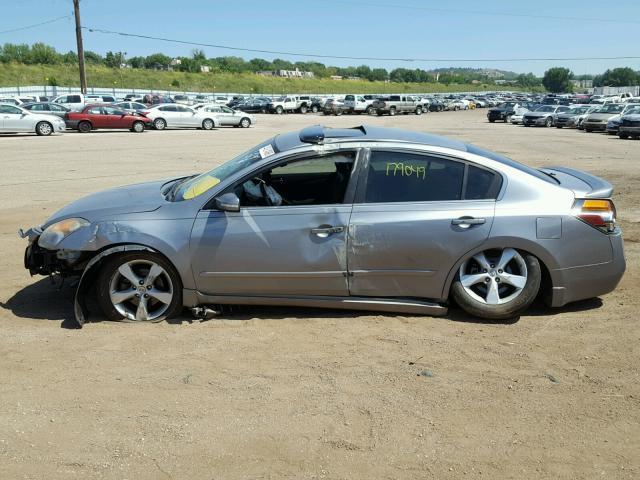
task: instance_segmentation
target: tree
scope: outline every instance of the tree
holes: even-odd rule
[[[517,76],[516,80],[518,85],[525,88],[532,87],[540,85],[541,80],[532,73],[525,74],[521,74]]]
[[[105,56],[105,63],[107,67],[114,68],[119,68],[122,63],[124,63],[124,52],[115,52],[108,51]]]
[[[168,56],[161,53],[154,53],[154,54],[147,56],[144,61],[144,68],[151,69],[159,67],[167,67],[171,62],[171,58]]]
[[[371,70],[371,75],[367,78],[371,81],[384,81],[388,80],[389,76],[389,75],[386,69],[382,68],[375,68]]]
[[[640,74],[630,68],[626,67],[624,68],[616,68],[612,70],[607,70],[601,75],[597,75],[593,80],[595,86],[632,86],[640,84]]]
[[[31,51],[29,57],[29,63],[34,64],[48,64],[50,65],[60,63],[61,57],[54,48],[41,42],[37,42],[31,47]]]
[[[542,81],[545,88],[549,91],[555,93],[572,92],[572,86],[571,79],[573,75],[569,69],[561,67],[555,67],[545,71]]]
[[[144,66],[145,58],[140,56],[135,56],[137,57],[130,57],[128,61],[129,65],[133,68],[143,68]]]
[[[104,64],[104,59],[102,56],[95,52],[90,51],[86,51],[84,52],[85,60],[86,62],[92,64],[100,65]]]

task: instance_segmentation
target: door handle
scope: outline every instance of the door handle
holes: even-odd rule
[[[325,238],[332,234],[344,232],[344,226],[321,226],[319,227],[311,229],[311,233],[321,238]]]
[[[473,225],[480,225],[486,223],[486,218],[477,218],[466,216],[451,220],[451,225],[455,225],[465,229],[470,227]]]

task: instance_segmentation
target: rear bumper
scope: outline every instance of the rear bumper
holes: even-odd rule
[[[619,231],[609,236],[612,249],[612,261],[610,262],[552,270],[551,274],[553,281],[551,307],[560,307],[572,302],[596,297],[610,292],[614,290],[623,276],[626,266],[622,235]]]
[[[605,131],[606,129],[606,122],[586,122],[586,121],[582,123],[582,127],[585,129],[596,131]]]
[[[77,129],[79,122],[79,120],[71,120],[67,119],[65,120],[66,128],[73,129]]]
[[[624,133],[632,135],[640,135],[640,125],[639,127],[631,126],[620,126],[618,132],[619,133]]]

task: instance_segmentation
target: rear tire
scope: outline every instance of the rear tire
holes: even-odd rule
[[[490,124],[491,123],[494,123],[495,121],[495,119],[489,119]]]
[[[492,319],[507,319],[516,317],[529,307],[536,297],[539,291],[542,277],[540,264],[537,258],[529,253],[510,248],[482,251],[464,262],[461,266],[451,289],[452,296],[459,306],[468,313],[481,318]],[[502,259],[511,258],[505,263]]]
[[[389,110],[389,115],[391,116],[395,116],[396,114],[396,109],[395,107],[391,107]]]
[[[368,106],[365,111],[365,113],[368,115],[372,115],[370,114],[374,113],[374,111],[373,107],[369,106]]]
[[[301,114],[306,114],[308,110],[308,109],[306,105],[302,105],[304,106],[301,106],[299,110]]]
[[[618,135],[620,139],[625,139],[629,138],[629,135],[625,132],[619,132]]]
[[[319,111],[319,107],[316,105],[312,105],[311,109],[312,113],[317,113]]]
[[[35,131],[38,136],[48,136],[52,134],[53,132],[53,127],[50,123],[45,121],[40,121],[42,122],[38,122],[36,126]]]
[[[89,133],[92,129],[92,127],[90,123],[86,121],[83,121],[78,124],[78,131],[81,133]]]
[[[277,106],[275,110],[275,113],[279,115],[283,114],[284,112],[284,110],[282,106]]]
[[[136,133],[140,133],[144,132],[145,128],[144,123],[139,121],[135,121],[132,126],[131,131]]]
[[[416,106],[415,114],[417,115],[421,115],[423,113],[422,108],[418,106],[417,108]]]

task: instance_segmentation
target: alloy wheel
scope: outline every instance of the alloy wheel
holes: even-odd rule
[[[161,317],[168,309],[173,299],[174,293],[173,284],[169,275],[160,265],[148,260],[133,260],[124,263],[115,271],[109,283],[109,298],[114,308],[125,318],[135,321],[153,321]]]
[[[506,248],[502,250],[488,250],[475,255],[463,263],[459,270],[460,283],[469,296],[483,303],[490,305],[498,305],[507,303],[513,300],[521,294],[527,282],[527,267],[524,259],[514,248]]]

